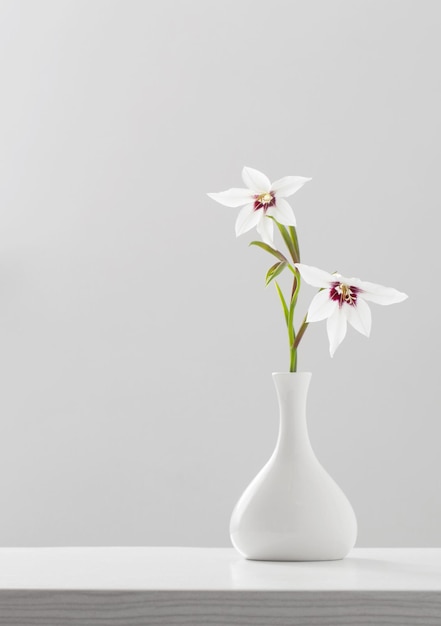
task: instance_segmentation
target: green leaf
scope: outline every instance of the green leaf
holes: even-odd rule
[[[298,253],[297,253],[293,239],[290,236],[286,227],[278,222],[275,218],[271,217],[276,224],[283,238],[292,258],[295,263],[299,262]]]
[[[283,271],[288,264],[286,261],[282,261],[274,264],[268,271],[266,277],[266,285],[267,285],[277,276]]]
[[[284,255],[267,244],[263,242],[259,241],[253,241],[248,245],[255,245],[263,249],[271,254],[277,258],[281,261],[288,263],[288,261]]]
[[[287,305],[279,284],[275,280],[275,285],[280,299],[282,304],[283,309],[286,323],[288,324],[289,313]]]
[[[289,231],[295,248],[298,261],[296,262],[300,262],[300,256],[299,245],[297,235],[296,228],[292,226],[289,226]]]

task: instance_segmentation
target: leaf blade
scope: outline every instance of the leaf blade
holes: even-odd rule
[[[263,242],[259,241],[253,241],[248,245],[254,245],[259,247],[271,254],[277,258],[281,261],[288,263],[287,259],[282,253]]]
[[[266,280],[266,286],[275,278],[287,267],[288,263],[284,261],[281,261],[276,263],[267,271],[265,282]]]
[[[298,253],[296,250],[295,244],[286,227],[278,222],[275,218],[272,218],[276,224],[279,230],[292,258],[294,263],[299,262]]]
[[[289,231],[296,253],[298,260],[297,262],[300,262],[300,254],[299,245],[296,228],[292,226],[289,226]]]
[[[277,281],[275,281],[275,285],[281,302],[285,318],[286,323],[288,326],[289,313],[287,304],[280,287]]]

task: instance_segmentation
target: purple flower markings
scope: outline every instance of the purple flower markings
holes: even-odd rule
[[[388,305],[406,300],[407,295],[392,288],[354,278],[348,278],[336,273],[332,274],[318,268],[299,263],[294,264],[304,280],[311,285],[320,289],[309,305],[306,323],[322,321],[326,318],[331,357],[345,337],[348,323],[356,330],[366,336],[370,336],[371,324],[371,312],[367,302],[372,302],[382,305]]]
[[[296,219],[292,208],[286,199],[296,193],[310,178],[298,176],[286,176],[273,182],[263,173],[253,168],[243,167],[242,178],[245,188],[230,188],[225,191],[207,194],[215,201],[227,207],[241,207],[235,223],[236,237],[256,228],[263,242],[252,241],[250,245],[258,245],[277,258],[277,262],[268,270],[266,277],[267,285],[287,268],[294,274],[290,298],[285,298],[277,281],[275,283],[283,308],[288,333],[290,352],[290,372],[297,372],[297,349],[308,325],[312,322],[326,320],[331,358],[346,335],[348,323],[357,331],[368,337],[371,330],[371,314],[369,302],[385,305],[401,302],[407,298],[406,294],[395,289],[355,278],[347,278],[338,273],[331,274],[318,268],[301,263],[296,230]],[[303,321],[297,332],[294,328],[294,315],[301,279],[319,290],[313,298]],[[289,252],[288,258],[274,246],[274,227],[276,223]]]
[[[271,207],[276,204],[275,193],[272,191],[259,194],[254,196],[254,211],[259,211],[257,210],[263,209],[264,213]]]
[[[345,303],[351,306],[356,306],[357,302],[357,294],[363,290],[355,286],[351,286],[335,281],[330,285],[329,295],[330,299],[339,303],[340,309]]]
[[[273,220],[282,225],[295,227],[296,221],[294,213],[286,198],[297,192],[310,178],[295,176],[287,176],[272,183],[265,174],[253,168],[244,167],[242,171],[242,179],[247,188],[231,188],[223,192],[209,193],[208,195],[217,202],[227,207],[242,207],[236,220],[235,228],[237,236],[244,234],[255,227],[263,242],[274,248],[274,224]]]

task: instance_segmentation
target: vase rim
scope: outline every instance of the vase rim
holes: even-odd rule
[[[306,371],[301,371],[297,372],[272,372],[272,376],[287,376],[289,377],[294,376],[305,375],[312,376],[312,372]]]

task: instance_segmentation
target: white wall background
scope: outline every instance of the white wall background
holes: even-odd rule
[[[229,545],[228,520],[236,499],[273,450],[277,429],[277,406],[270,373],[289,366],[282,318],[274,287],[264,288],[264,274],[271,261],[262,251],[246,246],[253,236],[234,239],[235,210],[216,205],[204,193],[239,185],[242,165],[257,167],[274,179],[293,173],[314,178],[294,199],[304,262],[405,290],[410,300],[394,307],[373,307],[373,332],[369,341],[352,331],[331,361],[323,323],[307,331],[300,356],[300,369],[313,371],[309,408],[310,435],[318,457],[348,495],[359,517],[359,546],[441,546],[439,366],[440,116],[440,3],[435,0],[193,0],[119,1],[17,0],[0,2],[0,162],[0,545]],[[315,292],[305,287],[304,307]]]

